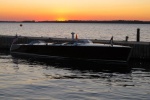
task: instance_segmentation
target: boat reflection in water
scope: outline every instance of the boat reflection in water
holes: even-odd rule
[[[72,39],[72,41],[63,43],[50,43],[42,41],[33,41],[28,44],[12,44],[10,50],[12,56],[25,57],[23,58],[35,59],[43,61],[47,61],[49,62],[53,59],[55,59],[63,61],[65,60],[67,64],[71,62],[78,62],[79,60],[80,64],[82,62],[90,62],[94,63],[91,65],[99,63],[107,65],[120,64],[127,64],[127,63],[129,60],[131,51],[131,47],[125,46],[116,45],[108,44],[99,44],[93,43],[89,40],[85,39]],[[88,68],[92,68],[93,70],[93,66],[82,66],[81,69]],[[101,66],[98,66],[94,69],[98,69],[102,67]],[[115,69],[115,67],[112,67],[112,69]],[[125,67],[120,67],[123,68]]]
[[[138,70],[146,72],[150,72],[150,64],[149,59],[131,59],[128,64],[129,67],[132,68],[132,71]]]
[[[13,56],[13,62],[17,64],[17,63],[20,64],[20,61],[26,62],[30,64],[36,64],[41,65],[39,64],[49,67],[60,68],[70,70],[78,70],[82,72],[88,71],[89,72],[106,72],[111,73],[115,72],[120,73],[130,73],[131,71],[131,67],[129,65],[125,64],[109,64],[98,62],[85,61],[81,60],[67,59],[40,59],[29,58],[28,60],[28,58],[24,58],[17,56]]]
[[[18,65],[22,63],[29,65],[40,65],[45,67],[42,67],[47,69],[45,70],[48,70],[52,68],[50,67],[58,69],[67,70],[76,71],[76,70],[81,72],[82,73],[96,73],[94,74],[101,73],[101,72],[108,73],[115,73],[128,74],[134,72],[138,70],[139,71],[150,72],[150,63],[148,61],[130,60],[131,61],[127,64],[129,65],[121,64],[105,64],[97,62],[93,62],[77,60],[69,59],[37,59],[31,58],[27,59],[20,56],[14,56],[13,59],[13,64],[14,62],[17,66]],[[78,75],[71,75],[69,76],[63,76],[63,78],[85,78]],[[98,78],[100,77],[99,74],[98,75],[94,75],[92,74],[87,77],[92,78]]]

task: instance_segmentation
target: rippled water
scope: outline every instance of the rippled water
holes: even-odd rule
[[[120,71],[121,70],[114,70],[105,68],[105,66],[100,64],[96,64],[85,62],[73,62],[67,61],[50,60],[49,63],[42,62],[17,58],[12,57],[8,52],[2,52],[1,50],[0,55],[0,100],[150,100],[150,62],[142,61],[133,61],[128,64],[129,69]],[[85,38],[108,39],[114,34],[114,39],[122,40],[127,35],[129,36],[129,40],[134,40],[135,38],[137,28],[141,28],[141,39],[145,41],[149,41],[150,32],[149,25],[139,24],[80,24],[76,24],[48,23],[42,24],[34,23],[23,23],[22,27],[19,26],[19,23],[0,23],[0,35],[14,35],[17,33],[18,35],[35,36],[65,37],[70,38],[70,33],[73,31],[79,34],[79,37]],[[93,68],[98,66],[104,68],[98,70],[88,69],[80,69],[84,67],[89,67]],[[118,65],[121,67],[123,65]]]
[[[5,100],[61,100],[114,100],[119,99],[128,100],[149,100],[150,96],[150,64],[147,62],[133,62],[128,65],[131,66],[131,70],[127,71],[119,72],[120,71],[99,70],[95,71],[91,70],[86,70],[74,69],[70,68],[75,64],[65,64],[67,65],[62,67],[61,62],[57,62],[49,61],[52,62],[48,64],[43,62],[33,61],[22,59],[17,58],[13,58],[9,53],[1,53],[0,56],[0,99]],[[86,68],[86,64],[75,63],[77,67],[79,65]],[[95,67],[94,65],[90,65],[91,67]]]

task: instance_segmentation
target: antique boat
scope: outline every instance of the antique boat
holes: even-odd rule
[[[10,50],[11,54],[14,55],[25,56],[31,58],[31,57],[42,58],[54,58],[72,59],[81,60],[96,61],[109,62],[122,63],[126,63],[129,61],[132,48],[128,46],[114,45],[110,44],[106,44],[92,43],[92,41],[85,39],[73,39],[72,41],[63,43],[49,43],[42,41],[33,41],[28,44],[12,44]]]

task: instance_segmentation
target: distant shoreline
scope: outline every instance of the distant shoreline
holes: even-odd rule
[[[132,21],[128,20],[130,21],[126,20],[119,20],[105,21],[95,21],[91,20],[87,21],[79,20],[74,20],[60,21],[36,21],[32,20],[34,21],[0,21],[0,23],[110,23],[125,24],[150,24],[150,21],[145,21],[131,20]]]

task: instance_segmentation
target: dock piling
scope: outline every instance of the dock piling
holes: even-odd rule
[[[125,41],[127,42],[129,37],[127,36],[126,35]]]
[[[138,27],[137,32],[137,42],[140,42],[140,29]]]

